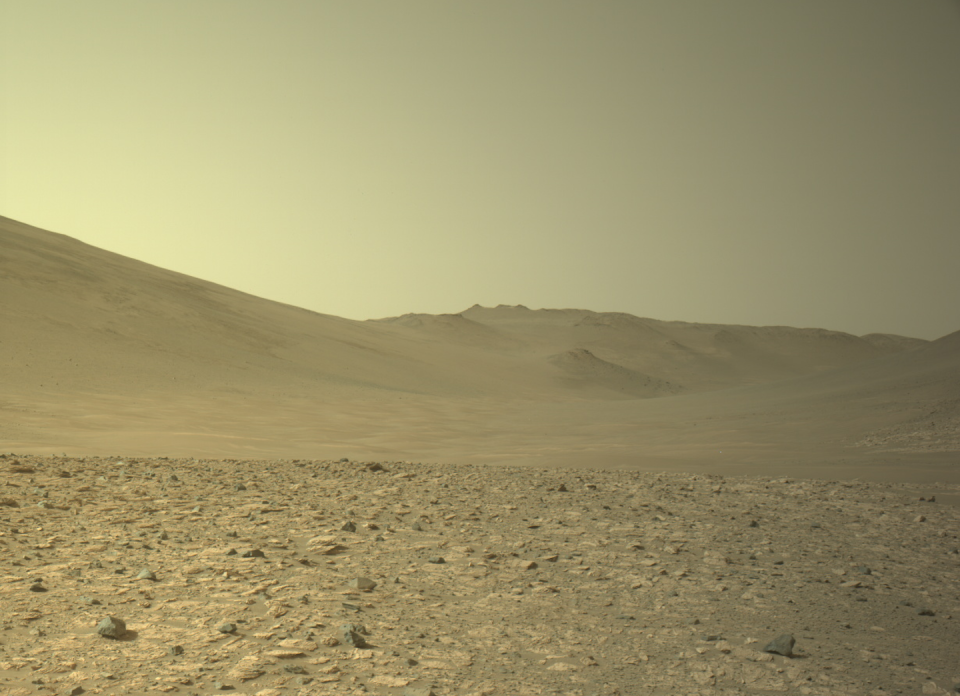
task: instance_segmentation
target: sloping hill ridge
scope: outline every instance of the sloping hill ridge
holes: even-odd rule
[[[770,382],[867,361],[899,351],[915,350],[923,341],[892,336],[862,338],[828,330],[694,324],[575,309],[530,310],[522,306],[472,307],[458,315],[412,315],[361,323],[270,301],[101,250],[71,238],[0,217],[0,353],[6,366],[3,380],[8,390],[119,392],[150,389],[206,389],[296,394],[351,394],[381,391],[448,396],[483,396],[553,399],[569,396],[612,399],[656,397]]]

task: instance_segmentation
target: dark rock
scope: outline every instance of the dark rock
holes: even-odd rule
[[[442,564],[446,562],[442,556],[432,556],[427,559],[428,563],[437,564]]]
[[[225,633],[234,633],[237,629],[236,625],[229,622],[225,622],[216,627],[218,632]]]
[[[341,527],[341,531],[351,532],[356,532],[356,525],[352,521],[348,521]]]
[[[768,644],[764,649],[765,652],[774,653],[789,657],[793,656],[793,648],[795,645],[795,640],[793,636],[789,634],[782,634]]]
[[[182,655],[184,652],[183,646],[179,645],[168,646],[168,655],[175,656]]]
[[[48,590],[41,583],[41,581],[37,581],[29,586],[29,591],[34,592],[47,592]]]
[[[375,463],[367,464],[367,470],[373,472],[384,471],[384,467],[379,463]]]
[[[242,553],[241,556],[243,558],[264,558],[265,556],[264,552],[259,549],[251,549]]]
[[[423,528],[419,521],[412,523],[411,528],[415,531],[423,531]]]
[[[935,616],[935,612],[929,608],[921,608],[917,610],[917,614],[921,616]]]
[[[342,643],[358,648],[366,648],[368,645],[362,634],[366,633],[366,629],[363,626],[355,624],[346,624],[340,627],[340,635]]]
[[[568,492],[568,490],[565,485],[565,484],[562,483],[558,486],[557,491],[560,492]]]
[[[97,626],[97,633],[105,637],[116,639],[122,637],[126,632],[126,627],[125,623],[122,619],[112,616],[108,616],[101,620]]]

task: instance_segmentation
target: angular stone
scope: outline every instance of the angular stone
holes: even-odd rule
[[[348,586],[366,592],[372,591],[377,585],[377,583],[368,578],[362,577],[351,579]]]
[[[122,637],[126,632],[126,623],[121,619],[113,616],[109,616],[102,619],[97,626],[97,633],[105,637],[116,639]]]
[[[795,645],[795,640],[793,636],[789,634],[782,634],[769,643],[764,649],[765,652],[779,654],[790,658],[793,654],[793,649]]]

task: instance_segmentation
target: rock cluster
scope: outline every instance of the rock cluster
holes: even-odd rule
[[[601,471],[493,468],[389,462],[78,458],[0,455],[0,693],[11,696],[76,693],[308,696],[312,694],[574,694],[582,696],[647,693],[860,695],[949,693],[960,680],[960,509],[923,500],[907,485]],[[940,485],[937,499],[950,500],[957,490]]]

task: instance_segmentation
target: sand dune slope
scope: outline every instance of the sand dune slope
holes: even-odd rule
[[[18,451],[195,456],[402,458],[441,461],[646,468],[682,467],[714,470],[818,461],[823,466],[897,466],[889,457],[923,454],[939,472],[956,444],[960,333],[931,342],[888,335],[855,336],[827,330],[694,324],[575,309],[531,310],[522,306],[474,307],[452,315],[410,315],[373,321],[352,321],[273,302],[94,248],[70,238],[0,217],[0,417],[0,449]]]

